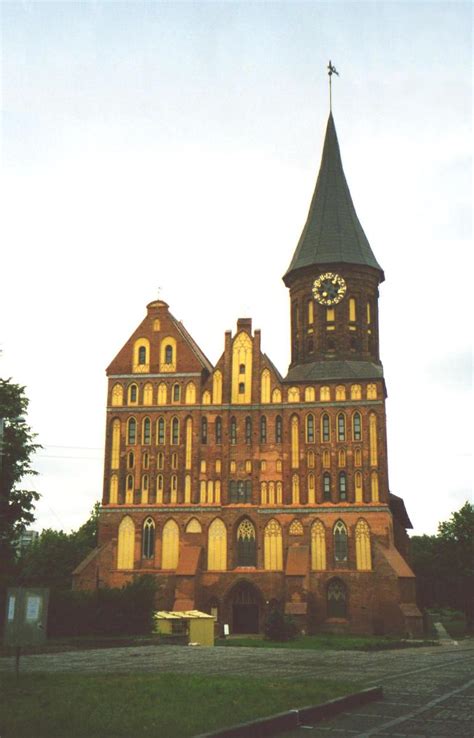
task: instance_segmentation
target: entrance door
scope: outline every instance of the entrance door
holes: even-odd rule
[[[259,633],[259,608],[258,595],[255,589],[249,584],[243,583],[236,588],[232,597],[232,616],[233,614],[232,627],[233,633],[245,634],[246,633]]]

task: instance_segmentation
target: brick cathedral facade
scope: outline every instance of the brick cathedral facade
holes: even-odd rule
[[[152,574],[159,584],[157,605],[162,609],[210,611],[233,632],[260,632],[268,610],[278,606],[296,619],[302,630],[365,633],[419,633],[422,620],[415,601],[415,579],[409,565],[406,528],[411,527],[402,499],[389,492],[385,408],[386,389],[379,354],[378,288],[384,277],[357,217],[343,171],[334,123],[330,114],[318,179],[303,232],[284,280],[290,295],[291,325],[291,364],[285,377],[261,350],[260,333],[247,318],[238,319],[235,331],[225,333],[223,354],[214,367],[165,302],[158,300],[147,305],[147,315],[107,369],[108,384],[104,487],[97,549],[75,570],[74,587],[120,586],[140,574]]]

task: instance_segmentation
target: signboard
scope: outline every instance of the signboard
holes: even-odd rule
[[[4,642],[6,646],[18,647],[41,644],[46,640],[46,633],[49,589],[43,588],[8,588],[7,593],[6,612]]]

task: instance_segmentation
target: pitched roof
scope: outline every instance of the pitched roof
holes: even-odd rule
[[[365,265],[379,270],[383,281],[383,271],[376,260],[357,216],[343,170],[338,141],[332,113],[330,113],[328,121],[320,169],[307,220],[288,270],[283,278],[286,285],[289,275],[298,269],[314,265],[321,265],[331,263],[345,263]]]
[[[381,364],[369,361],[341,360],[324,360],[308,363],[296,365],[290,369],[283,382],[288,383],[306,381],[316,381],[336,379],[344,380],[361,379],[379,379],[383,377],[383,369]]]

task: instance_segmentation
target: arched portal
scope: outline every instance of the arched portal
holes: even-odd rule
[[[243,581],[236,584],[232,589],[229,595],[231,615],[232,617],[232,632],[241,634],[258,633],[259,631],[260,614],[262,610],[262,598],[257,588],[248,582]]]

